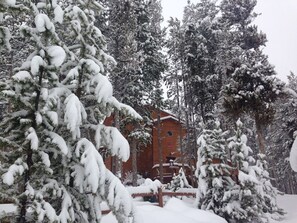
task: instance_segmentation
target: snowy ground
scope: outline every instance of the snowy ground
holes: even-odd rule
[[[172,197],[166,204],[164,208],[161,208],[157,206],[150,205],[152,204],[136,202],[139,219],[141,223],[168,223],[166,222],[175,223],[226,223],[226,221],[219,217],[208,212],[202,211],[192,207],[191,206],[189,201],[185,202],[177,199]],[[280,207],[284,209],[286,213],[287,213],[282,221],[272,221],[269,223],[297,223],[297,195],[285,195],[278,197],[278,203]],[[117,223],[117,222],[111,213],[103,217],[103,223]]]
[[[141,223],[164,223],[168,222],[173,223],[228,223],[224,219],[218,216],[211,213],[194,208],[187,202],[182,201],[176,198],[171,198],[166,204],[163,208],[148,203],[144,204],[143,202],[137,202],[136,205],[138,215],[137,218]],[[103,217],[102,223],[117,223],[113,215],[111,213]]]
[[[166,222],[175,223],[227,223],[224,219],[205,211],[198,210],[192,207],[191,206],[189,201],[185,202],[175,198],[171,198],[166,204],[164,208],[160,208],[149,203],[141,202],[135,202],[138,213],[138,218],[141,223],[168,223]],[[279,206],[283,208],[287,213],[283,220],[281,222],[275,221],[270,222],[273,223],[297,223],[297,195],[285,195],[283,196],[279,196],[278,199]],[[15,206],[8,204],[0,204],[0,215],[11,212],[15,211]],[[102,223],[117,223],[113,215],[111,213],[103,217]]]
[[[284,209],[287,214],[285,215],[283,220],[281,222],[277,221],[273,221],[270,223],[296,223],[297,221],[297,195],[283,195],[285,196],[280,196],[277,198],[278,204],[280,207]]]

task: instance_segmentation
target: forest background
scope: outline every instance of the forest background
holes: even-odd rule
[[[36,5],[30,1],[23,1],[24,5],[15,5],[15,1],[6,1],[1,6],[1,34],[2,41],[1,52],[2,103],[3,131],[1,141],[3,145],[18,148],[17,153],[6,151],[1,154],[1,160],[12,162],[19,154],[26,155],[27,159],[25,164],[17,158],[12,169],[4,164],[0,169],[5,172],[9,170],[3,179],[9,185],[13,184],[16,173],[25,172],[25,183],[26,201],[32,194],[28,184],[31,172],[36,171],[35,179],[43,175],[34,168],[34,151],[41,146],[44,150],[37,154],[47,172],[57,171],[58,176],[70,186],[69,190],[73,199],[78,192],[71,189],[73,185],[94,191],[100,187],[105,192],[104,196],[108,197],[111,190],[104,190],[104,182],[99,178],[99,185],[86,177],[87,184],[79,177],[78,156],[88,159],[95,148],[91,142],[80,136],[97,136],[102,134],[109,139],[96,139],[98,150],[102,146],[111,147],[111,155],[119,155],[121,160],[126,160],[129,155],[123,152],[122,147],[128,145],[124,142],[118,150],[114,150],[113,137],[119,133],[102,126],[100,122],[114,111],[116,116],[115,127],[123,130],[127,124],[134,125],[133,131],[127,135],[131,148],[131,154],[134,164],[139,148],[151,140],[148,127],[151,123],[148,107],[152,107],[158,110],[167,109],[176,114],[179,120],[183,120],[188,133],[185,139],[180,141],[180,150],[183,155],[184,162],[193,158],[197,159],[197,152],[206,145],[200,140],[203,135],[215,135],[224,131],[225,140],[231,137],[240,127],[243,134],[247,136],[248,140],[243,140],[251,149],[253,158],[267,160],[269,173],[274,185],[281,191],[288,193],[297,193],[297,179],[288,162],[289,153],[294,140],[297,127],[296,112],[296,102],[297,78],[292,72],[288,77],[288,84],[276,79],[276,72],[263,51],[267,38],[253,22],[257,15],[254,11],[257,0],[222,0],[219,4],[210,0],[202,0],[196,4],[189,3],[185,8],[182,21],[171,17],[167,27],[162,27],[162,9],[160,0],[146,0],[132,1],[116,0],[108,1],[102,0],[100,6],[90,0],[90,5],[78,0],[78,4],[85,10],[80,10],[66,1],[48,3],[41,1]],[[49,170],[49,158],[56,160],[57,155],[62,157],[63,163],[55,163],[59,168]],[[96,155],[96,167],[100,173],[102,165],[101,158]],[[106,171],[108,185],[113,186],[113,175]],[[118,218],[126,217],[134,210],[130,207],[129,211],[119,214]],[[69,22],[63,23],[61,8],[69,5],[63,18]],[[71,148],[77,155],[70,158],[65,156]],[[116,175],[121,169],[121,162],[116,160]],[[102,13],[98,15],[88,9],[92,6]],[[67,147],[60,141],[63,134],[67,140]],[[163,89],[164,83],[168,89],[165,101]],[[44,140],[42,145],[36,142],[37,135]],[[45,14],[39,12],[45,12],[54,18],[52,23]],[[84,160],[84,171],[91,170]],[[231,149],[224,154],[233,157]],[[89,218],[93,218],[96,211],[94,207],[94,213],[89,213]],[[46,186],[55,189],[55,183]],[[138,171],[134,168],[134,181]],[[60,111],[53,113],[53,106]],[[46,90],[40,86],[53,87]],[[94,105],[95,101],[99,102],[100,106]],[[65,173],[70,178],[63,179]],[[77,204],[85,200],[81,197]],[[44,81],[44,72],[48,75]],[[85,209],[89,205],[81,204]],[[17,187],[10,189],[17,192]],[[57,152],[55,146],[62,150]],[[259,158],[258,153],[265,154]],[[30,13],[22,13],[31,9]],[[65,195],[67,190],[62,187]],[[72,32],[63,32],[64,29]],[[110,204],[115,209],[119,208]],[[100,75],[96,73],[100,69]],[[39,186],[40,182],[33,186]],[[85,70],[87,75],[83,76]]]

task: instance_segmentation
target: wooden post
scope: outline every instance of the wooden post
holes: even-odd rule
[[[158,202],[160,207],[163,207],[163,197],[162,188],[160,188],[162,187],[158,188]]]

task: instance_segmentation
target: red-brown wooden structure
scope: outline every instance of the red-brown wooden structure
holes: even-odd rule
[[[167,111],[151,109],[151,118],[154,124],[151,126],[152,140],[148,145],[141,149],[141,152],[138,152],[137,159],[137,169],[139,174],[146,178],[159,179],[159,154],[158,137],[161,137],[162,156],[163,164],[163,183],[167,183],[171,180],[174,173],[177,174],[182,165],[180,160],[181,156],[180,145],[180,134],[183,139],[186,135],[186,130],[183,125],[183,123],[179,121],[177,117]],[[123,174],[132,170],[132,166],[131,157],[128,161],[123,164]],[[105,159],[105,163],[108,169],[112,170],[112,158],[110,157]],[[184,170],[187,176],[191,173],[190,168],[191,164],[188,163],[184,165]],[[105,120],[105,125],[112,125],[113,121],[113,115]],[[160,117],[160,136],[158,136],[158,114]]]

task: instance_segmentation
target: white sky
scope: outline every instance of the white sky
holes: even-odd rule
[[[258,0],[258,4],[255,9],[255,12],[262,14],[258,16],[255,22],[258,26],[267,36],[268,41],[264,52],[268,54],[270,63],[274,65],[279,78],[286,81],[286,77],[292,70],[297,76],[297,0]],[[183,10],[184,6],[187,4],[187,0],[160,0],[162,1],[164,21],[166,21],[171,17],[176,17],[180,19],[182,18]],[[190,0],[194,3],[200,0]]]

